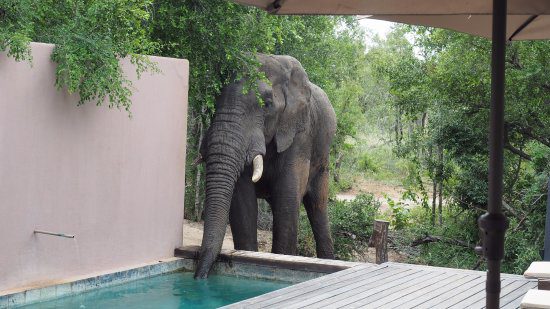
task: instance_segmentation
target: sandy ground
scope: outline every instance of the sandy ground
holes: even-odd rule
[[[183,246],[196,245],[200,246],[202,241],[203,231],[203,223],[186,220],[184,220],[183,233]],[[259,230],[258,235],[259,251],[266,252],[271,252],[271,243],[272,235],[270,231],[265,231]],[[232,236],[230,227],[228,226],[226,230],[226,233],[222,247],[224,249],[234,249]]]
[[[358,195],[364,193],[372,193],[381,204],[380,212],[384,213],[389,210],[388,198],[389,198],[395,201],[399,201],[410,207],[414,207],[414,202],[410,200],[405,200],[401,198],[405,190],[401,186],[386,184],[381,182],[370,180],[358,179],[351,190],[337,194],[336,199],[350,201]]]
[[[372,180],[358,179],[351,190],[337,195],[337,198],[341,200],[353,200],[358,194],[365,193],[371,193],[381,202],[381,212],[389,211],[389,207],[387,199],[388,197],[396,201],[400,201],[406,204],[411,204],[412,201],[406,200],[402,200],[402,195],[404,190],[401,186],[387,184]],[[202,222],[197,222],[184,220],[183,245],[201,245],[203,230],[203,226]],[[271,252],[272,235],[271,231],[258,230],[259,251],[264,252]],[[375,248],[369,248],[366,252],[355,257],[355,261],[375,263]],[[234,249],[232,236],[230,227],[228,225],[222,248],[225,249]],[[388,250],[388,261],[401,262],[405,258],[396,251]]]
[[[203,226],[202,222],[197,222],[186,220],[184,220],[183,235],[183,246],[194,245],[201,245],[203,230]],[[271,231],[258,230],[259,251],[264,252],[271,252],[271,244],[272,236]],[[375,248],[369,248],[367,252],[355,258],[356,261],[362,262],[375,263]],[[230,226],[228,226],[222,247],[224,249],[234,249]],[[388,254],[388,260],[394,262],[401,262],[404,258],[397,252],[389,249]]]

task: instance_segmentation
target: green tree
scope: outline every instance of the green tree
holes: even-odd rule
[[[415,232],[436,233],[448,237],[479,241],[476,219],[487,207],[488,125],[490,94],[490,42],[485,39],[444,30],[418,27],[399,27],[386,40],[379,43],[368,55],[376,75],[387,81],[391,96],[388,101],[397,115],[395,129],[395,149],[398,154],[409,159],[416,167],[414,180],[421,187],[426,177],[433,181],[434,195],[431,222],[435,224],[435,192],[439,191],[450,210],[438,212],[448,220],[441,228],[430,228]],[[550,83],[548,71],[550,43],[542,42],[509,42],[506,72],[507,76],[504,197],[505,211],[511,219],[512,234],[508,234],[504,270],[511,272],[521,272],[530,261],[538,258],[537,252],[542,246],[541,238],[543,218],[533,213],[543,213],[544,202],[540,198],[544,193],[544,187],[550,173],[550,144],[548,138],[550,134]],[[426,262],[444,265],[456,259],[441,258],[445,245],[435,244],[422,253]],[[471,267],[475,256],[471,248],[463,247],[453,251],[470,256],[461,267]],[[419,217],[415,224],[422,225],[425,217]],[[404,39],[414,36],[414,45]],[[460,209],[457,215],[452,208]]]
[[[130,113],[130,105],[131,83],[123,73],[118,60],[128,56],[136,66],[138,74],[148,69],[155,69],[154,64],[141,54],[154,54],[155,46],[149,38],[148,23],[152,0],[119,0],[115,1],[103,0],[0,0],[0,51],[5,51],[19,61],[24,60],[32,61],[29,46],[30,41],[56,44],[51,59],[58,64],[56,71],[56,83],[59,88],[66,88],[70,92],[80,93],[80,103],[95,100],[99,106],[108,98],[108,106],[123,109]]]

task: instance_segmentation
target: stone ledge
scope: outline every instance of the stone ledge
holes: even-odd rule
[[[346,269],[360,265],[365,265],[365,263],[361,263],[324,259],[268,253],[237,250],[222,250],[218,257],[217,262],[230,264],[235,263],[242,263],[274,267],[292,270],[298,270],[308,272],[327,273],[331,273]],[[184,246],[175,249],[175,256],[178,257],[197,260],[200,249],[200,246]]]

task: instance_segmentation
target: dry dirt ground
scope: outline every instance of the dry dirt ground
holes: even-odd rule
[[[203,223],[186,220],[184,220],[183,235],[183,245],[187,246],[190,245],[196,245],[200,246],[201,244],[203,232]],[[259,251],[264,252],[271,252],[271,244],[272,236],[271,231],[258,230]],[[355,260],[362,262],[375,263],[375,252],[374,248],[369,248],[367,252],[360,256],[356,256]],[[222,247],[224,249],[234,249],[230,226],[228,226]],[[388,254],[388,260],[394,262],[401,262],[404,258],[397,252],[389,249]]]
[[[203,223],[186,220],[184,220],[183,233],[183,246],[196,245],[200,246],[201,244],[203,233]],[[271,231],[266,231],[258,230],[258,235],[259,251],[266,252],[271,252],[271,240],[272,236]],[[234,249],[232,236],[230,226],[227,227],[222,248],[225,249]]]
[[[395,201],[399,201],[409,207],[414,207],[415,205],[413,201],[401,198],[405,190],[402,186],[387,184],[382,182],[360,178],[355,181],[353,188],[345,192],[340,193],[336,195],[336,198],[340,200],[345,200],[349,201],[354,199],[358,195],[364,193],[371,193],[381,203],[380,212],[385,214],[389,209],[388,198],[389,198]]]
[[[401,186],[386,184],[381,182],[359,178],[355,182],[354,187],[350,190],[337,195],[337,198],[341,200],[353,200],[358,194],[365,193],[371,193],[380,201],[381,205],[380,212],[384,212],[389,211],[387,198],[407,204],[412,202],[407,200],[402,200],[402,195],[404,190]],[[184,220],[183,245],[200,245],[203,233],[203,226],[202,222],[197,222]],[[264,252],[271,252],[272,235],[271,231],[258,230],[258,235],[259,251]],[[374,248],[370,248],[363,254],[355,257],[355,261],[375,263],[375,252]],[[228,225],[222,248],[227,249],[234,249],[232,236],[230,227]],[[404,261],[404,256],[400,255],[397,251],[388,250],[388,261],[399,262]]]

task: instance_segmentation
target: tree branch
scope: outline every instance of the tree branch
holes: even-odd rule
[[[550,139],[546,138],[547,134],[546,135],[538,136],[534,134],[531,127],[525,127],[518,123],[511,123],[507,122],[505,123],[506,131],[506,142],[508,142],[508,130],[512,130],[528,138],[539,142],[547,146],[548,147],[550,147]],[[536,119],[536,123],[540,126],[544,126],[544,125],[540,120],[535,118],[537,117],[535,116],[532,117]]]
[[[532,161],[532,160],[531,156],[530,156],[524,152],[514,147],[513,147],[509,142],[505,144],[504,148],[515,154],[528,161]]]
[[[523,218],[525,217],[521,217],[516,210],[507,203],[508,202],[502,201],[502,204],[505,209],[511,214],[519,220],[525,219]]]
[[[435,242],[440,242],[453,245],[471,249],[475,251],[475,245],[472,244],[468,242],[461,240],[446,238],[441,236],[437,236],[427,235],[425,237],[421,237],[416,239],[411,243],[411,247],[415,247],[421,244],[423,244]]]

